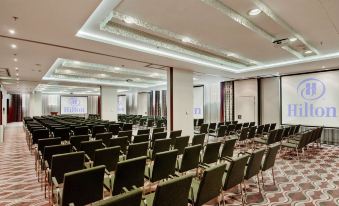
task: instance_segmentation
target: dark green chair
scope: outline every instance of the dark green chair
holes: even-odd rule
[[[246,166],[245,171],[244,179],[247,180],[251,179],[252,177],[257,176],[257,181],[258,185],[259,193],[261,193],[261,190],[259,180],[259,173],[261,169],[261,162],[262,162],[265,151],[265,148],[262,148],[246,154],[250,155],[250,156]],[[245,193],[246,191],[246,184],[244,181]]]
[[[88,135],[89,133],[89,127],[87,126],[82,126],[78,127],[74,127],[73,132],[73,133],[75,136],[82,135]]]
[[[169,151],[157,153],[156,152],[153,164],[149,165],[146,170],[145,173],[146,178],[150,180],[150,182],[155,182],[164,179],[169,178],[170,175],[174,175],[175,173],[175,169],[176,161],[178,153],[178,150],[173,150]]]
[[[109,145],[106,145],[110,147],[120,146],[121,152],[122,154],[126,154],[128,143],[129,145],[128,141],[128,137],[114,137],[109,140]]]
[[[221,142],[216,142],[212,143],[208,143],[205,147],[204,153],[202,159],[201,164],[207,166],[210,164],[215,163],[218,161],[219,156],[219,152],[221,144]]]
[[[66,127],[63,127],[59,128],[55,128],[53,132],[53,136],[55,137],[59,137],[63,140],[61,141],[69,141],[70,135],[70,128]]]
[[[144,135],[145,134],[149,136],[150,134],[150,129],[138,129],[137,134],[138,135]]]
[[[93,138],[97,138],[96,135],[101,133],[105,133],[106,131],[105,125],[94,125],[92,128],[92,136]]]
[[[138,187],[143,187],[144,183],[144,174],[146,163],[146,156],[142,156],[144,157],[140,157],[123,161],[118,163],[116,171],[114,176],[113,187],[109,187],[112,188],[112,196],[117,195],[122,193],[124,187],[128,189],[132,189],[134,185],[135,186]]]
[[[93,206],[139,206],[141,205],[142,197],[142,190],[141,188],[137,188],[130,191],[126,192],[122,194],[117,195],[104,200],[99,201],[93,204]]]
[[[142,134],[140,135],[135,135],[133,139],[133,143],[135,143],[148,142],[149,140],[149,135],[147,134]]]
[[[102,140],[96,140],[92,141],[84,141],[80,143],[80,151],[84,151],[88,160],[89,161],[93,161],[94,158],[94,154],[96,149],[100,149],[104,147]]]
[[[119,131],[118,136],[119,137],[128,137],[128,142],[132,142],[132,130],[128,130],[130,131]]]
[[[102,140],[102,141],[107,147],[109,144],[110,140],[112,137],[113,136],[111,132],[106,132],[102,133],[96,133],[95,139],[98,140]]]
[[[191,137],[188,136],[181,136],[183,137],[179,137],[175,138],[174,150],[175,149],[179,150],[178,151],[178,155],[182,155],[184,152],[185,147],[187,147],[189,142],[189,138]]]
[[[187,171],[195,169],[198,171],[199,162],[201,146],[200,144],[198,145],[196,145],[188,147],[185,148],[182,158],[178,160],[178,166],[177,170],[181,173],[187,172]]]
[[[110,147],[98,149],[95,150],[94,155],[93,162],[93,166],[105,165],[107,171],[111,172],[116,170],[116,167],[119,160],[120,150],[120,146],[116,146],[114,147]]]
[[[126,158],[127,159],[131,159],[143,156],[147,156],[148,146],[148,142],[139,142],[141,143],[130,144],[128,147]]]
[[[152,150],[150,150],[150,154],[149,157],[152,161],[154,158],[156,153],[167,151],[170,149],[171,139],[157,139],[156,141],[155,139]]]
[[[71,136],[70,139],[70,144],[77,150],[81,149],[80,148],[80,143],[83,141],[89,141],[89,135],[78,135],[76,136]]]
[[[280,144],[278,143],[274,144],[273,144],[269,146],[268,145],[268,149],[265,155],[261,165],[261,169],[262,183],[264,187],[264,183],[263,172],[268,170],[271,169],[272,171],[272,176],[274,184],[275,184],[274,171],[274,166],[277,154],[280,147]]]
[[[151,146],[153,147],[155,141],[161,139],[166,139],[167,135],[167,132],[157,132],[159,133],[155,133],[152,135],[151,142]]]
[[[223,160],[223,158],[228,157],[233,157],[234,150],[237,139],[236,138],[233,138],[229,139],[225,140],[225,141],[222,148],[220,155],[220,160]]]
[[[66,144],[62,145],[55,145],[45,146],[44,151],[42,158],[42,163],[41,165],[43,170],[50,167],[52,158],[53,155],[58,154],[68,153],[71,152],[71,145],[69,144]]]
[[[40,139],[38,140],[38,144],[35,156],[35,168],[37,172],[39,178],[39,172],[40,170],[38,169],[40,165],[39,164],[40,160],[41,161],[45,146],[56,145],[60,145],[61,143],[61,138],[48,138],[44,139]]]
[[[58,197],[61,197],[61,201],[57,201],[63,206],[68,206],[69,204],[80,205],[84,205],[92,203],[101,200],[103,197],[103,182],[105,169],[104,165],[99,166],[87,169],[66,173],[64,177],[64,183],[62,193],[61,195],[60,191]]]
[[[205,135],[206,137],[205,133],[201,134],[198,134],[194,135],[192,141],[192,145],[201,145],[203,148],[205,140]]]
[[[161,127],[163,128],[154,128],[152,132],[152,139],[154,135],[156,133],[164,132],[165,130],[165,128]]]
[[[175,143],[176,138],[181,136],[182,132],[182,130],[174,130],[176,131],[171,131],[169,135],[169,138],[172,140],[171,145],[173,146]]]
[[[207,168],[204,172],[201,179],[199,180],[193,179],[191,192],[190,193],[190,203],[194,206],[201,206],[214,198],[218,197],[222,192],[222,181],[224,173],[226,166],[225,162],[224,164],[220,164],[212,167]]]
[[[254,142],[256,143],[268,145],[272,144],[276,141],[275,140],[278,130],[273,130],[269,132],[268,135],[267,139],[265,138],[254,138]]]
[[[155,193],[152,193],[145,196],[146,201],[146,205],[153,206],[187,206],[188,204],[188,200],[189,192],[193,176],[191,175],[184,175],[186,176],[177,177],[172,179],[165,182],[161,182],[157,187]]]

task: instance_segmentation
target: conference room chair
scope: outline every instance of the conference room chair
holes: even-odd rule
[[[219,157],[219,160],[223,161],[224,158],[229,157],[233,157],[235,146],[237,139],[238,138],[232,138],[225,140],[222,147]]]
[[[287,140],[289,138],[290,130],[291,132],[291,127],[287,127],[283,128],[282,140]]]
[[[240,131],[241,132],[237,134],[238,138],[238,142],[240,143],[244,143],[248,138],[249,128],[244,128]]]
[[[103,133],[107,132],[106,129],[105,125],[94,125],[92,129],[92,138],[96,138],[96,134],[101,133]]]
[[[129,131],[133,129],[133,124],[131,123],[125,123],[124,125],[123,123],[122,130],[125,131]]]
[[[176,138],[181,136],[182,132],[182,130],[173,130],[175,131],[170,131],[169,138],[172,140],[171,145],[173,146],[175,143]]]
[[[296,134],[300,132],[300,129],[301,125],[296,125],[294,132],[294,134]]]
[[[127,148],[128,144],[129,145],[128,141],[128,137],[114,137],[109,140],[109,145],[106,146],[112,147],[119,146],[121,151],[121,154],[126,154]]]
[[[182,137],[178,137],[175,139],[175,143],[173,148],[177,150],[178,150],[178,155],[182,155],[184,153],[184,149],[188,146],[189,140],[190,137],[188,136],[180,136]]]
[[[53,145],[45,146],[41,161],[40,166],[41,164],[41,172],[45,171],[45,176],[47,176],[46,171],[51,165],[52,156],[58,154],[69,153],[72,151],[71,146],[71,144],[62,144],[58,145]],[[42,179],[43,178],[41,174],[41,182],[43,182]]]
[[[139,206],[141,205],[142,197],[143,192],[141,188],[135,188],[131,190],[115,196],[102,200],[96,202],[91,205],[95,206]]]
[[[201,145],[202,148],[204,146],[205,138],[206,137],[205,133],[201,134],[195,134],[192,139],[192,144],[190,145]]]
[[[201,206],[215,198],[217,198],[221,195],[222,187],[222,181],[225,169],[226,169],[226,164],[220,164],[215,166],[207,168],[203,173],[201,179],[197,179],[193,178],[189,197],[189,202],[194,206]],[[219,205],[219,201],[215,202]],[[223,201],[223,196],[222,199]]]
[[[166,204],[166,206],[187,206],[188,204],[188,199],[190,188],[192,182],[193,176],[191,175],[184,175],[186,176],[176,177],[174,178],[164,182],[160,182],[156,189],[156,191],[145,196],[145,205],[148,206],[160,206]]]
[[[222,142],[212,142],[214,143],[210,143],[206,144],[205,148],[204,149],[200,164],[202,168],[205,168],[210,166],[210,164],[217,163],[217,162],[219,158],[219,154],[221,143]]]
[[[235,126],[235,133],[237,133],[241,131],[242,127],[243,124],[241,123],[237,123]]]
[[[257,183],[259,191],[259,193],[261,193],[261,189],[259,181],[259,174],[261,169],[261,165],[266,148],[262,148],[253,151],[249,153],[249,152],[246,153],[250,156],[246,165],[245,171],[244,180],[248,180],[255,176],[257,177]],[[244,181],[244,189],[246,195],[246,181]]]
[[[41,139],[45,139],[50,137],[49,132],[49,130],[47,129],[34,129],[36,130],[32,130],[32,139],[31,143],[30,148],[31,149],[33,145],[37,144],[38,140]]]
[[[238,121],[232,121],[233,126],[234,125],[238,124]]]
[[[74,150],[80,150],[80,143],[84,141],[89,141],[89,135],[77,135],[75,136],[71,136],[70,139],[70,143],[72,146]]]
[[[265,135],[266,133],[267,135],[270,130],[270,124],[265,124],[263,130],[263,134]]]
[[[236,125],[232,124],[231,124],[227,126],[227,129],[225,133],[225,136],[228,136],[234,134],[235,132]]]
[[[255,126],[255,122],[250,122],[249,127],[251,127]]]
[[[204,119],[198,119],[197,122],[196,126],[198,126],[198,127],[202,125],[203,123],[204,125]]]
[[[100,165],[104,165],[105,167],[106,173],[108,173],[116,170],[116,167],[119,160],[120,152],[120,147],[118,146],[114,146],[116,147],[109,147],[97,149],[95,150],[92,165],[90,165],[95,167]]]
[[[263,131],[265,126],[263,125],[259,125],[256,132],[256,137],[260,137],[263,136]]]
[[[59,128],[55,128],[52,134],[53,134],[53,137],[60,137],[62,141],[69,141],[70,135],[70,128],[68,127],[61,127]]]
[[[160,119],[158,119],[157,121],[156,119],[155,126],[157,128],[162,128],[164,125],[164,120]]]
[[[133,138],[133,143],[135,143],[148,142],[149,140],[149,134],[143,134],[139,135],[135,135]]]
[[[198,170],[200,155],[201,147],[203,147],[199,144],[200,145],[196,145],[190,146],[185,148],[184,152],[181,158],[178,158],[177,169],[178,172],[181,173],[187,173],[185,172],[195,169],[196,171],[197,176],[198,174]]]
[[[77,136],[75,135],[88,135],[89,133],[89,127],[87,126],[81,126],[77,127],[74,127],[73,134],[73,135]]]
[[[63,183],[64,174],[70,172],[84,169],[86,167],[84,166],[85,160],[85,153],[83,152],[70,152],[72,153],[57,154],[52,156],[51,164],[50,168],[47,168],[45,180],[45,198],[46,196],[46,188],[48,188],[48,196],[49,202],[51,199],[51,195],[50,195],[52,192],[52,199],[54,199],[55,184],[52,184],[56,182],[59,183],[57,184]]]
[[[273,130],[269,132],[267,138],[264,137],[260,138],[255,138],[254,140],[254,144],[260,144],[269,145],[274,143],[275,141],[275,140],[278,130]]]
[[[271,131],[275,129],[276,127],[276,123],[272,123],[271,125],[270,123],[269,131]]]
[[[128,137],[128,141],[131,142],[132,142],[132,130],[128,130],[130,131],[119,131],[118,133],[118,137]]]
[[[97,140],[102,140],[103,144],[105,144],[105,146],[108,146],[111,138],[113,137],[111,136],[113,136],[111,132],[105,132],[101,133],[96,133],[95,138]]]
[[[249,124],[249,122],[245,122],[244,124],[243,122],[243,127],[249,127],[250,122]]]
[[[170,151],[160,152],[155,154],[155,157],[153,162],[147,165],[145,173],[145,177],[150,181],[149,184],[149,189],[152,185],[152,184],[158,181],[169,178],[171,175],[175,175],[176,162],[177,158],[178,152],[177,150],[172,150]]]
[[[275,185],[274,168],[274,167],[276,159],[277,154],[280,147],[280,144],[276,143],[276,144],[269,145],[266,153],[263,158],[263,160],[261,166],[261,173],[263,188],[265,184],[264,180],[263,173],[264,172],[268,170],[271,169],[273,182]]]
[[[165,128],[163,127],[159,128],[153,128],[152,132],[152,136],[150,137],[153,137],[155,133],[160,133],[165,131]]]
[[[112,135],[117,136],[120,130],[120,125],[118,124],[109,124],[109,128],[108,131],[113,133],[112,134]]]
[[[218,122],[216,128],[217,130],[220,126],[225,125],[225,123],[226,122]],[[228,125],[226,125],[226,126],[227,126]]]
[[[155,139],[153,146],[152,144],[152,149],[149,150],[149,156],[148,154],[149,159],[154,160],[156,152],[157,153],[167,151],[170,149],[171,143],[171,139],[157,139],[156,141]]]
[[[142,156],[144,157],[140,157],[123,161],[119,162],[118,162],[116,171],[114,175],[113,176],[112,186],[109,187],[112,188],[112,192],[111,190],[113,196],[123,193],[125,187],[128,191],[129,190],[133,189],[134,186],[139,188],[144,186],[144,175],[146,163],[146,156]]]
[[[216,132],[217,124],[215,123],[210,123],[208,127],[208,133],[215,133]]]
[[[202,124],[200,127],[198,132],[195,131],[194,133],[197,134],[207,134],[208,132],[208,124]]]
[[[280,144],[283,138],[283,133],[284,129],[277,129],[277,132],[274,142],[279,142]]]
[[[244,206],[245,199],[244,201],[242,185],[244,181],[244,173],[249,157],[249,155],[245,154],[239,156],[235,158],[225,158],[225,160],[227,160],[229,164],[227,165],[223,179],[223,189],[222,187],[223,192],[223,196],[224,196],[224,192],[238,185],[240,186],[240,188],[242,203]]]
[[[209,136],[212,136],[216,138],[222,138],[222,140],[225,136],[227,127],[228,126],[222,125],[216,130],[216,133],[209,134]]]
[[[152,128],[154,125],[154,119],[148,119],[146,125],[147,128]]]
[[[137,134],[138,135],[150,135],[150,129],[138,129]]]
[[[75,171],[64,174],[64,182],[62,190],[57,186],[59,186],[57,182],[55,183],[57,188],[57,193],[58,200],[57,204],[62,206],[75,205],[86,205],[103,199],[103,182],[104,178],[105,166],[101,165],[96,167]]]
[[[150,140],[151,145],[149,146],[153,147],[154,143],[156,140],[165,139],[167,138],[167,132],[160,132],[156,133],[153,133],[152,137],[151,138],[151,142]],[[170,141],[172,141],[171,139]]]
[[[303,148],[308,144],[310,139],[311,139],[312,135],[312,133],[310,132],[306,132],[302,134],[299,140],[293,141],[288,140],[287,142],[284,142],[280,145],[284,148],[286,148],[290,149],[295,150],[295,151],[297,155],[297,159],[300,160],[299,154],[299,150],[303,151],[302,152],[302,154],[304,154],[304,150]]]
[[[48,138],[44,139],[39,139],[37,145],[37,147],[35,151],[35,169],[37,173],[38,179],[39,182],[40,171],[41,165],[40,166],[41,161],[43,158],[43,154],[45,146],[56,145],[60,145],[61,143],[61,138]]]
[[[148,118],[141,118],[139,121],[139,128],[141,128],[145,127],[145,126],[147,119]]]
[[[249,131],[247,139],[248,139],[252,144],[255,137],[257,128],[256,126],[250,126],[249,129]]]
[[[148,142],[142,142],[138,143],[134,143],[129,145],[127,150],[126,159],[131,159],[143,156],[147,156],[148,152],[148,148],[149,146]]]
[[[84,151],[85,153],[86,160],[91,164],[94,158],[94,154],[96,149],[100,149],[104,147],[102,140],[94,140],[92,141],[84,141],[80,142],[80,146],[79,151]]]

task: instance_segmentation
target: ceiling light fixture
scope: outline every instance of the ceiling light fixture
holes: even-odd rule
[[[122,69],[119,67],[114,67],[114,70],[118,71]]]
[[[261,10],[256,8],[257,9],[252,9],[247,13],[251,16],[255,16],[261,13],[262,11]]]
[[[74,64],[80,64],[80,61],[74,61]]]
[[[17,47],[17,45],[13,44],[11,44],[11,48],[16,49]]]
[[[192,41],[192,39],[188,37],[183,37],[182,40],[182,42],[187,43],[193,42]]]
[[[294,37],[289,39],[290,42],[294,42],[297,41],[297,38]]]
[[[16,76],[19,76],[19,73],[16,73]]]
[[[15,70],[18,71],[20,69],[17,67],[15,67]]]
[[[8,32],[13,35],[16,33],[14,29],[9,29]]]
[[[326,66],[322,66],[323,69],[327,67]]]
[[[308,54],[314,53],[310,50],[308,50],[303,53]]]
[[[19,60],[16,58],[14,58],[13,61],[16,62]]]
[[[194,76],[193,81],[195,81],[199,80],[199,79],[195,77]]]
[[[128,24],[132,24],[136,23],[136,19],[132,17],[128,16],[124,18],[124,22]]]
[[[19,78],[16,78],[17,81],[19,81]]]

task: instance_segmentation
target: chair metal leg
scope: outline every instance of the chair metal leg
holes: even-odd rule
[[[272,176],[274,184],[275,185],[276,185],[274,173],[274,168],[272,167],[271,171],[272,169]]]
[[[263,189],[265,185],[264,186],[264,182],[263,171],[261,171],[262,181]]]
[[[259,178],[259,172],[257,175],[257,182],[259,190],[260,195],[261,194],[261,190]]]

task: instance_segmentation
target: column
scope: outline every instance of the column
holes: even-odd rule
[[[31,117],[36,116],[41,116],[42,114],[42,96],[41,92],[34,92],[30,95],[29,102],[29,113]]]
[[[168,121],[168,130],[183,130],[182,135],[190,135],[190,136],[194,134],[193,121],[193,72],[181,69],[170,68],[168,72],[167,79],[167,99],[168,111],[167,115]]]
[[[101,86],[101,116],[102,120],[117,121],[117,90],[113,87],[105,86]]]

